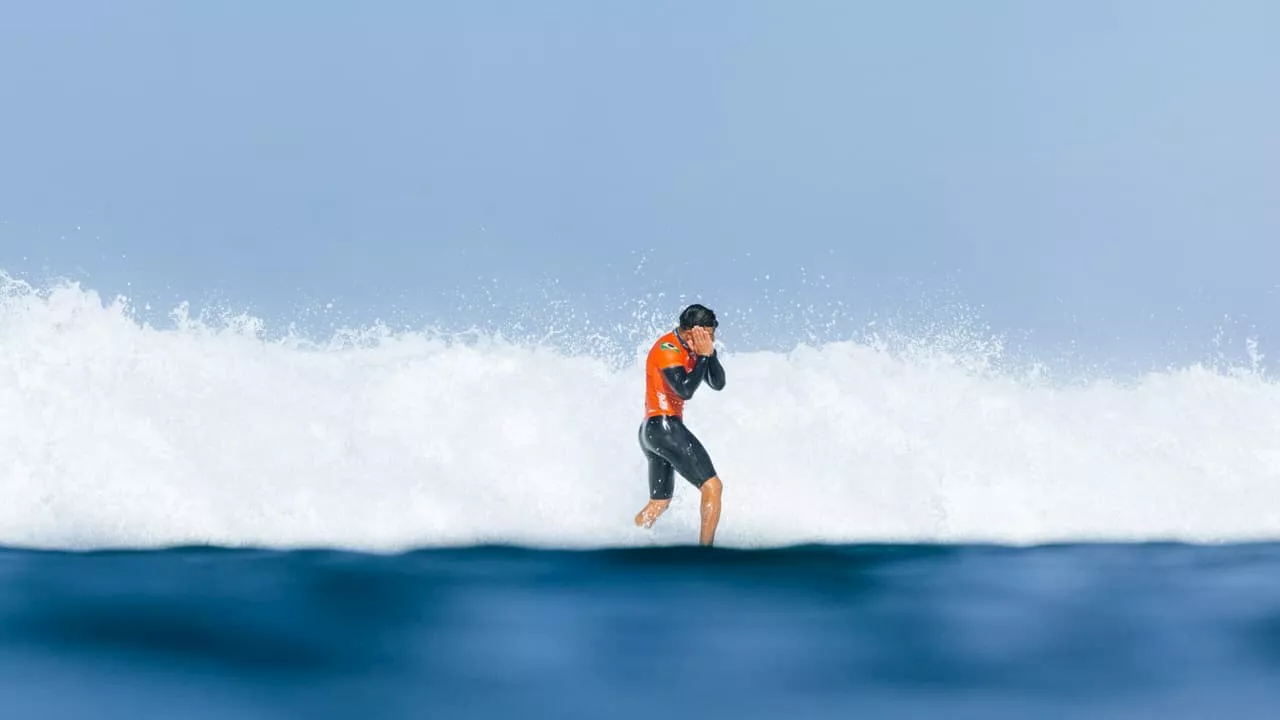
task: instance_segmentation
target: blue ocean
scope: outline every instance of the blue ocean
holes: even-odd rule
[[[1272,717],[1280,694],[1280,548],[1274,545],[1105,544],[1014,547],[922,544],[820,545],[751,550],[678,547],[556,551],[494,546],[368,554],[330,550],[277,551],[196,547],[130,552],[53,553],[9,550],[0,555],[5,590],[0,603],[0,689],[6,717],[25,718],[598,718],[830,718],[834,717],[1131,718]]]

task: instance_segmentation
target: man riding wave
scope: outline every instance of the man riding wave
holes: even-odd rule
[[[679,473],[683,478],[701,491],[701,518],[700,545],[712,546],[720,515],[722,484],[707,452],[695,435],[683,423],[683,407],[703,382],[718,392],[725,386],[725,374],[715,349],[714,340],[718,322],[713,311],[700,304],[693,304],[681,313],[678,327],[655,341],[646,360],[645,418],[639,430],[639,443],[647,459],[650,500],[634,519],[638,526],[649,528],[667,508],[674,493],[674,473]]]

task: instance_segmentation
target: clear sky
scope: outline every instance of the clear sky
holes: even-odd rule
[[[332,299],[359,321],[402,314],[427,323],[459,305],[454,291],[535,297],[548,282],[580,304],[659,291],[699,297],[721,310],[841,301],[856,314],[888,313],[942,296],[971,304],[993,325],[1049,346],[1077,342],[1104,356],[1207,340],[1225,314],[1263,334],[1280,335],[1276,272],[1280,250],[1280,3],[1266,1],[988,2],[494,2],[68,1],[0,4],[0,269],[40,277],[49,272],[75,278],[104,293],[200,303],[217,298],[285,322],[310,303]]]

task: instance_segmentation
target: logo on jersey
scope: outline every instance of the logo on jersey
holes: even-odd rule
[[[670,342],[663,342],[660,347],[665,350],[677,350],[677,346]]]

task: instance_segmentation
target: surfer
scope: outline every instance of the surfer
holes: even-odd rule
[[[725,386],[725,374],[715,349],[714,340],[718,322],[713,311],[701,304],[692,304],[681,313],[678,328],[657,339],[651,348],[646,363],[645,418],[639,430],[639,443],[647,459],[650,500],[635,518],[636,525],[649,529],[668,506],[674,491],[674,472],[678,473],[701,492],[701,518],[700,545],[712,546],[720,515],[722,484],[704,447],[683,422],[683,407],[703,382],[718,392]]]

